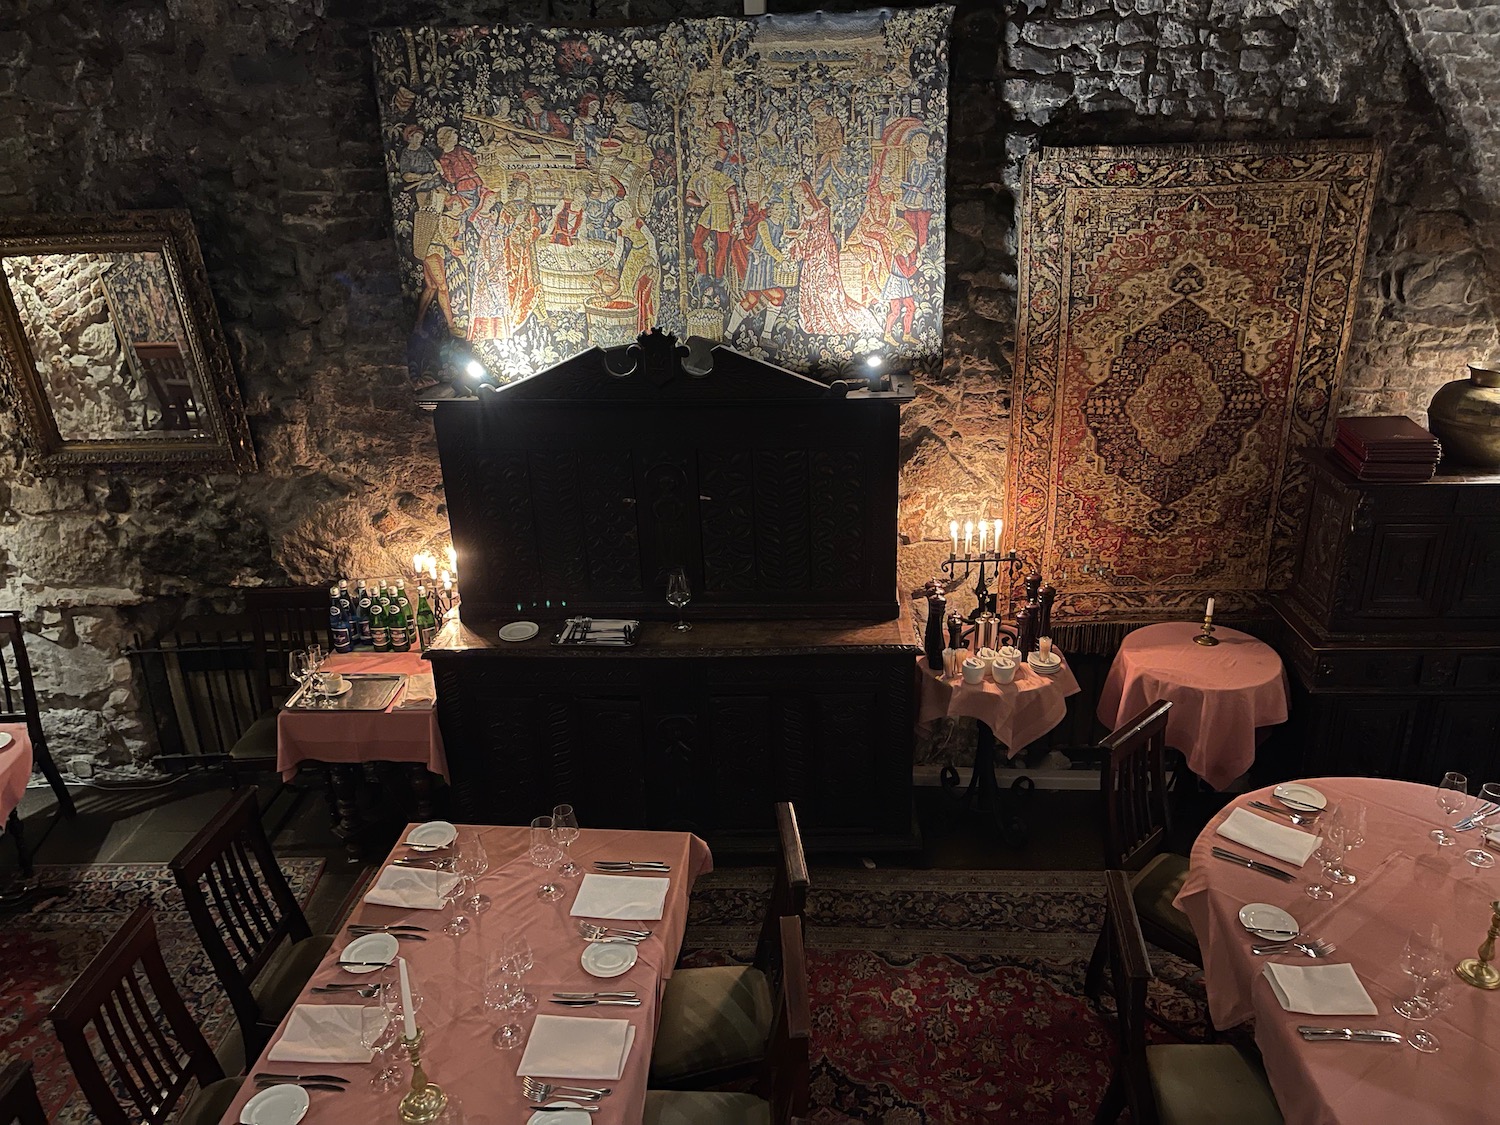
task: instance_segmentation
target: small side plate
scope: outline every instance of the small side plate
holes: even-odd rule
[[[306,1090],[296,1084],[280,1084],[265,1088],[248,1101],[242,1109],[239,1118],[242,1125],[296,1125],[306,1113],[311,1101]]]
[[[434,849],[448,846],[456,839],[457,831],[455,824],[444,821],[432,821],[417,826],[410,831],[403,842],[409,846],[425,849]]]
[[[10,746],[14,741],[13,736],[7,732],[0,732],[0,749]]]
[[[1238,915],[1240,923],[1251,933],[1270,940],[1284,939],[1299,932],[1300,928],[1295,918],[1286,911],[1273,905],[1264,903],[1250,903],[1241,908]]]
[[[606,978],[620,976],[634,966],[638,957],[638,949],[634,944],[594,942],[588,945],[581,955],[581,966],[592,975]]]
[[[378,971],[392,962],[396,956],[399,948],[398,939],[387,933],[373,933],[358,938],[348,944],[339,955],[339,967],[348,973],[365,974]],[[345,962],[364,962],[367,964],[353,965]]]
[[[528,1120],[527,1125],[586,1125],[593,1120],[593,1115],[581,1108],[580,1103],[573,1101],[549,1100],[546,1104],[552,1107],[570,1107],[578,1111],[572,1112],[559,1108],[548,1110],[537,1110]]]
[[[507,624],[499,629],[499,638],[508,642],[519,642],[533,639],[539,632],[539,626],[536,622],[526,621],[515,621]]]
[[[1311,786],[1299,783],[1287,783],[1276,786],[1272,791],[1273,796],[1294,809],[1312,809],[1321,811],[1326,808],[1327,802],[1326,796]]]

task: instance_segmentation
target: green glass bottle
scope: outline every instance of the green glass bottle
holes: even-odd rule
[[[390,605],[387,607],[386,614],[390,637],[390,646],[392,651],[406,652],[410,650],[412,639],[410,625],[405,609],[399,600],[392,598]]]
[[[438,623],[428,598],[425,585],[418,585],[418,600],[416,621],[420,647],[424,651],[433,645],[438,628]]]
[[[380,652],[387,652],[391,650],[391,640],[386,615],[386,608],[376,601],[370,608],[371,633],[375,651]]]

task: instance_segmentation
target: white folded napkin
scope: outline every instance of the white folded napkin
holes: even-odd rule
[[[1216,829],[1217,833],[1233,841],[1296,866],[1301,867],[1322,842],[1320,838],[1287,825],[1278,824],[1241,808],[1236,808]]]
[[[665,877],[621,876],[589,873],[583,876],[582,883],[570,911],[571,916],[611,919],[661,920],[670,879]]]
[[[407,676],[404,694],[396,706],[397,710],[414,709],[431,709],[435,704],[435,686],[433,673],[414,673]]]
[[[274,1062],[339,1063],[369,1063],[374,1052],[361,1044],[361,1027],[364,1020],[377,1022],[386,1018],[385,1013],[376,1007],[367,1008],[356,1005],[335,1005],[310,1004],[296,1006],[289,1017],[284,1034],[269,1050],[267,1059]]]
[[[413,909],[441,910],[445,904],[444,894],[459,880],[457,875],[430,869],[403,867],[388,864],[381,872],[375,884],[363,898],[366,903]]]
[[[1287,1011],[1315,1015],[1377,1015],[1378,1009],[1362,985],[1353,967],[1345,963],[1302,967],[1268,963],[1263,971],[1283,1009]]]
[[[561,1016],[540,1014],[535,1019],[517,1073],[535,1077],[619,1080],[635,1036],[635,1027],[627,1020]]]

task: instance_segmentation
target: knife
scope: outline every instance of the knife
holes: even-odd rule
[[[331,1092],[347,1092],[347,1087],[339,1084],[307,1082],[285,1083],[257,1080],[256,1086],[262,1089],[269,1088],[276,1085],[291,1084],[307,1090]]]
[[[1250,806],[1288,819],[1295,823],[1315,817],[1315,813],[1292,812],[1263,802],[1251,801]]]
[[[594,866],[602,868],[624,870],[671,871],[670,865],[659,861],[594,861]]]
[[[1314,812],[1319,812],[1323,811],[1322,807],[1316,805],[1311,803],[1273,793],[1275,799],[1291,807],[1301,810],[1306,810]]]
[[[617,1006],[640,1006],[642,1001],[638,999],[620,998],[563,998],[553,997],[550,1002],[558,1005],[573,1006],[610,1005]]]
[[[1212,851],[1213,856],[1229,861],[1259,872],[1274,876],[1284,881],[1294,881],[1296,876],[1281,869],[1232,853],[1220,848],[1214,847]]]
[[[596,1105],[538,1105],[534,1104],[527,1107],[532,1110],[544,1112],[555,1111],[568,1111],[597,1112],[600,1107]]]
[[[328,1074],[286,1074],[265,1072],[267,1073],[257,1073],[254,1077],[258,1080],[271,1080],[279,1082],[289,1082],[308,1081],[346,1083],[350,1081],[348,1077]]]
[[[427,927],[410,924],[394,924],[384,925],[374,924],[352,923],[348,928],[369,930],[383,932],[391,932],[405,930],[416,931],[425,933],[429,931]]]
[[[335,965],[343,968],[356,967],[386,967],[390,965],[391,961],[352,961],[338,960]]]
[[[1454,831],[1468,831],[1477,826],[1490,816],[1500,811],[1500,807],[1487,802],[1485,806],[1459,821],[1454,827]]]
[[[615,992],[555,992],[554,996],[560,999],[569,999],[573,1000],[597,998],[636,998],[638,994],[634,991],[619,991]]]
[[[1326,1028],[1299,1025],[1298,1030],[1304,1039],[1310,1041],[1326,1040],[1398,1043],[1404,1042],[1403,1035],[1392,1031],[1375,1029]]]

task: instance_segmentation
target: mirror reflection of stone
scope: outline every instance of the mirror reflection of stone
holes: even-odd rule
[[[205,433],[198,403],[198,382],[183,345],[187,338],[162,255],[151,251],[16,255],[3,259],[4,274],[24,328],[62,440],[128,440],[154,437],[165,432],[197,436]]]

